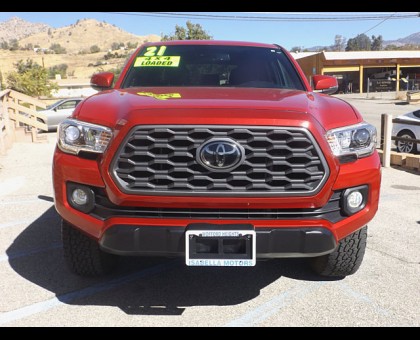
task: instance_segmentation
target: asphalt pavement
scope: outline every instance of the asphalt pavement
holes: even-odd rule
[[[51,162],[56,138],[54,133],[49,133],[49,143],[15,143],[5,156],[0,158],[0,326],[282,326],[420,326],[420,235],[420,211],[419,206],[420,174],[393,168],[384,168],[379,211],[369,226],[367,251],[361,268],[355,275],[339,280],[327,280],[312,273],[304,259],[291,259],[262,261],[252,268],[200,268],[186,267],[181,259],[122,258],[117,273],[98,279],[80,278],[69,272],[64,262],[60,239],[59,218],[54,209],[51,176]]]
[[[378,93],[362,94],[358,93],[335,95],[334,96],[347,101],[357,108],[362,115],[364,120],[375,126],[379,135],[381,127],[381,114],[391,114],[395,118],[398,116],[408,112],[420,109],[420,103],[408,103],[407,101],[397,97],[395,92],[385,92],[383,93]]]

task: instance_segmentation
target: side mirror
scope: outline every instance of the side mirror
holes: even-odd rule
[[[320,75],[314,75],[312,79],[313,80],[314,88],[315,91],[319,91],[322,93],[327,94],[331,94],[335,93],[338,89],[338,83],[336,78],[332,76]]]
[[[103,73],[98,73],[93,75],[91,78],[90,84],[93,89],[100,91],[106,90],[111,88],[114,78],[114,74],[110,72],[101,72]]]

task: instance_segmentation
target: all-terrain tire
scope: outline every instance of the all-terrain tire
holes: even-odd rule
[[[90,238],[67,222],[62,219],[62,239],[64,251],[64,256],[69,267],[75,274],[82,276],[98,276],[106,274],[112,271],[116,266],[118,258],[116,255],[110,254],[102,251],[96,241]]]
[[[311,259],[311,264],[314,271],[318,274],[323,276],[338,277],[342,277],[354,274],[359,268],[362,262],[365,253],[367,236],[367,225],[361,229],[348,236],[340,241],[336,249],[332,253]]]

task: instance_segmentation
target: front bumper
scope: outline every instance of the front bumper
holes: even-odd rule
[[[347,236],[366,225],[374,216],[378,208],[381,174],[379,157],[377,153],[353,163],[341,165],[337,175],[329,180],[320,193],[313,197],[251,198],[220,197],[215,198],[147,196],[125,195],[107,186],[99,169],[101,160],[86,159],[66,154],[57,149],[54,158],[53,178],[55,197],[55,206],[61,217],[94,239],[99,241],[104,249],[120,253],[163,254],[176,256],[184,252],[182,237],[188,225],[194,223],[227,224],[251,223],[257,234],[257,257],[295,256],[313,256],[330,251],[334,246],[321,247],[316,250],[311,250],[312,236],[306,236],[306,230],[315,231],[320,228],[323,234],[331,234],[334,245]],[[95,190],[95,209],[89,213],[84,213],[75,209],[69,204],[67,188],[70,182],[87,185]],[[366,205],[362,210],[350,216],[343,214],[340,194],[348,188],[366,185],[368,189]],[[125,243],[109,241],[114,230],[120,230],[123,226],[127,228],[126,236],[118,235],[117,240],[126,237],[130,240]],[[285,236],[289,229],[305,234],[305,236]],[[151,243],[153,231],[143,232],[156,227],[157,238]],[[172,234],[180,236],[167,236]],[[141,239],[133,241],[136,237]]]
[[[185,256],[185,233],[188,228],[181,227],[149,226],[115,225],[105,231],[99,242],[101,248],[107,252],[119,255],[132,256],[144,255],[151,256]],[[321,227],[313,227],[307,228],[304,227],[300,228],[260,228],[256,229],[256,252],[257,258],[302,257],[312,257],[319,256],[330,253],[335,249],[337,244],[333,235],[328,229]]]

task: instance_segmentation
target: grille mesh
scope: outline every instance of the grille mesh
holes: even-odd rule
[[[229,194],[243,196],[260,195],[264,196],[282,194],[291,195],[310,194],[319,190],[328,175],[328,168],[322,153],[313,138],[306,129],[285,127],[188,126],[139,126],[132,130],[121,146],[112,163],[112,177],[123,192],[137,194],[153,195],[157,194],[176,195],[212,195]],[[245,149],[245,159],[243,163],[229,172],[214,172],[203,167],[196,161],[196,151],[204,142],[215,138],[229,138],[240,144]]]

